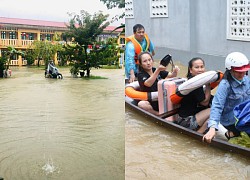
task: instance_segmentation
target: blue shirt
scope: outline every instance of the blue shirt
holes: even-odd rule
[[[241,81],[237,81],[233,79],[230,86],[228,80],[224,79],[223,78],[219,85],[215,95],[213,99],[211,109],[210,118],[208,122],[208,127],[214,127],[215,129],[219,129],[218,128],[219,121],[223,126],[227,126],[235,124],[235,120],[233,112],[233,108],[237,105],[245,101],[250,98],[250,80],[248,76],[244,76],[243,80]]]
[[[135,49],[133,44],[130,40],[126,45],[125,54],[125,74],[128,79],[130,78],[130,70],[133,69],[135,74],[138,73],[138,65],[135,64],[135,59],[134,61],[135,53]],[[148,51],[146,50],[147,44],[147,42],[145,38],[141,42],[137,41],[139,42],[143,49],[143,51]],[[152,42],[150,40],[150,47],[149,45],[150,52],[153,52],[154,48],[154,46]]]

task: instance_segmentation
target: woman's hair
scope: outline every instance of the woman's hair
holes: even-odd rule
[[[139,67],[139,71],[142,71],[144,69],[141,67],[142,63],[142,55],[147,54],[151,57],[152,61],[153,59],[153,58],[150,52],[142,52],[138,55]]]
[[[190,74],[190,70],[193,66],[193,62],[197,60],[201,60],[205,66],[205,63],[203,59],[199,57],[194,57],[196,58],[193,58],[189,61],[188,66],[188,71],[186,76],[189,80],[192,76],[193,77],[191,73]]]
[[[230,85],[233,79],[232,75],[231,74],[230,69],[229,71],[228,69],[224,72],[223,77],[222,79],[226,79],[229,83]]]

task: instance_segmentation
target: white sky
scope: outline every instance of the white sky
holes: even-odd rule
[[[91,14],[99,11],[103,11],[103,14],[109,14],[109,21],[114,16],[118,14],[122,14],[124,10],[118,9],[114,9],[108,10],[104,4],[99,0],[0,0],[0,17],[17,18],[29,19],[42,20],[56,21],[61,22],[68,22],[70,16],[66,13],[73,13],[80,14],[80,10],[84,10]],[[114,23],[110,25],[118,26],[123,22],[124,24],[125,20],[124,19]]]

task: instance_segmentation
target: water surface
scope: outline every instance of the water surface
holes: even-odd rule
[[[92,75],[105,77],[108,79],[102,79],[84,80],[80,78],[72,78],[69,73],[69,69],[60,69],[65,79],[45,79],[43,75],[44,70],[22,67],[22,68],[12,68],[12,78],[0,79],[0,176],[6,180],[63,179],[77,180],[84,179],[124,179],[124,103],[124,98],[123,70],[108,70],[100,69],[91,71]]]

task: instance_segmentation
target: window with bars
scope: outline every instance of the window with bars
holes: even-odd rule
[[[40,40],[44,41],[45,40],[51,41],[52,39],[52,35],[50,34],[40,34]]]
[[[150,3],[150,17],[154,18],[167,17],[168,17],[168,0],[151,0]]]
[[[125,18],[134,18],[134,11],[133,4],[133,0],[125,0]]]
[[[120,38],[120,44],[125,44],[125,38]]]
[[[17,33],[12,31],[10,32],[9,33],[9,38],[12,39],[16,39],[16,37]]]
[[[51,41],[52,37],[52,35],[50,34],[45,34],[45,39],[49,41]]]
[[[250,41],[250,0],[227,0],[227,37],[228,39],[246,41]]]
[[[1,39],[6,39],[6,32],[5,31],[1,31]]]

